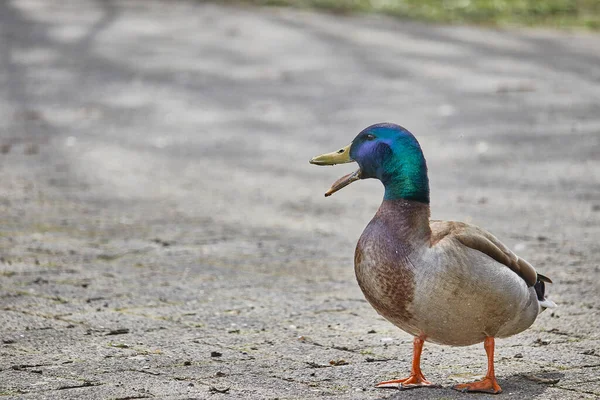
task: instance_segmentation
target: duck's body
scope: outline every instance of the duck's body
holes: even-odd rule
[[[483,342],[488,356],[488,373],[483,381],[454,386],[457,390],[497,393],[502,392],[495,379],[493,366],[494,338],[511,336],[528,328],[543,309],[555,305],[544,297],[544,282],[552,282],[537,272],[529,263],[517,256],[491,234],[475,226],[453,221],[430,221],[429,190],[426,162],[418,142],[410,132],[400,126],[392,124],[377,124],[364,129],[350,145],[338,151],[313,158],[310,163],[326,165],[357,161],[361,169],[339,179],[326,194],[327,196],[359,179],[374,178],[381,181],[385,188],[384,200],[375,216],[365,229],[357,244],[355,255],[355,271],[358,282],[366,298],[376,311],[392,323],[415,337],[413,363],[410,378],[379,383],[378,387],[415,387],[432,385],[424,377],[420,369],[420,356],[424,340],[457,347]]]
[[[429,341],[445,345],[462,346],[483,342],[486,337],[507,337],[523,331],[533,323],[542,308],[533,285],[528,287],[524,280],[508,267],[480,251],[464,245],[457,237],[466,233],[480,234],[481,230],[473,226],[456,222],[429,221],[429,207],[422,203],[403,200],[384,200],[376,215],[366,228],[358,242],[355,254],[355,269],[357,280],[366,298],[378,313],[403,330],[415,336],[423,336]]]

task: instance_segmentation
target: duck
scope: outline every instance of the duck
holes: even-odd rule
[[[384,189],[383,201],[375,215],[365,228],[357,243],[354,256],[354,266],[357,282],[368,303],[382,316],[397,327],[414,337],[412,364],[408,378],[380,382],[375,387],[405,389],[434,386],[423,374],[420,364],[421,353],[425,342],[454,346],[466,346],[483,343],[487,358],[487,372],[483,380],[455,385],[454,389],[464,392],[502,393],[494,372],[495,339],[516,335],[530,327],[543,310],[556,307],[555,303],[545,297],[545,284],[552,282],[549,278],[537,272],[531,264],[517,255],[492,234],[475,225],[453,221],[430,220],[430,194],[427,165],[421,146],[413,134],[402,126],[391,123],[378,123],[365,128],[346,146],[337,151],[313,157],[309,162],[318,166],[357,162],[359,169],[337,180],[324,195],[329,196],[353,182],[364,179],[376,179],[382,182]]]

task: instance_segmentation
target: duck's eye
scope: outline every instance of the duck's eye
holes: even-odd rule
[[[366,140],[369,140],[370,141],[375,139],[375,136],[371,134],[367,134],[366,136]]]

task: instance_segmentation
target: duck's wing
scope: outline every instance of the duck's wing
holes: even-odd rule
[[[442,241],[450,240],[454,239],[464,246],[477,250],[483,253],[509,268],[517,274],[526,282],[528,286],[534,286],[538,280],[545,282],[551,283],[551,280],[544,276],[537,273],[533,266],[526,261],[515,254],[494,236],[490,233],[476,226],[454,221],[442,221],[432,220],[430,223],[432,233],[431,244],[433,246]]]

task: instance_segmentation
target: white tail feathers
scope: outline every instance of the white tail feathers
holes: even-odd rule
[[[545,309],[547,308],[550,309],[556,308],[557,306],[554,302],[548,299],[544,299],[544,300],[539,301],[540,306]]]

